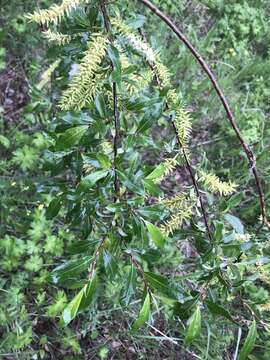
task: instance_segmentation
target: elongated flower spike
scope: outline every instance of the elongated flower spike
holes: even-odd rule
[[[72,36],[67,34],[63,34],[59,32],[55,32],[48,29],[47,31],[43,31],[42,33],[44,38],[50,43],[53,43],[57,45],[63,45],[67,44],[71,41],[73,37]]]
[[[200,178],[199,180],[204,183],[207,188],[214,193],[218,193],[221,195],[229,195],[235,192],[236,190],[237,185],[235,183],[231,182],[224,182],[219,179],[215,174],[211,173],[207,173],[204,171],[200,171]]]
[[[109,41],[104,35],[98,34],[88,43],[88,49],[85,54],[80,64],[77,72],[72,79],[67,90],[64,91],[62,98],[60,102],[60,108],[63,110],[70,110],[74,109],[78,111],[89,104],[93,99],[101,85],[101,78],[97,73],[100,67],[100,64],[106,53],[107,48]]]
[[[51,79],[51,77],[54,72],[59,65],[61,61],[61,59],[58,59],[52,63],[48,68],[48,69],[45,70],[41,76],[40,82],[37,85],[37,89],[41,90]]]
[[[113,19],[112,24],[116,30],[120,33],[125,41],[139,54],[150,64],[153,69],[153,76],[156,74],[162,86],[169,86],[170,82],[170,73],[166,66],[160,62],[159,56],[157,52],[153,50],[151,46],[137,35],[133,33],[131,29],[118,19]]]
[[[82,4],[84,4],[88,2],[88,0],[63,0],[61,4],[59,5],[53,5],[48,9],[44,9],[35,11],[33,14],[29,14],[25,16],[29,21],[39,23],[37,24],[43,25],[47,25],[51,24],[58,25],[62,19],[66,16],[69,16],[72,11],[73,10],[78,6]]]
[[[196,203],[196,200],[189,197],[184,193],[179,193],[170,198],[165,197],[163,198],[159,198],[157,203],[164,206],[170,211],[171,215],[160,227],[161,230],[164,235],[168,236],[181,227],[184,222],[190,219],[194,211],[194,207]]]

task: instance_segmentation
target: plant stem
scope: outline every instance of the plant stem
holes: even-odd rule
[[[200,54],[180,30],[172,20],[153,4],[148,0],[138,0],[141,2],[168,25],[170,28],[185,45],[196,59],[203,69],[209,78],[218,96],[222,103],[227,115],[229,122],[235,133],[241,145],[245,152],[247,157],[254,176],[258,192],[260,202],[262,219],[263,224],[269,226],[266,216],[265,199],[264,194],[261,183],[256,166],[256,158],[248,144],[244,140],[238,127],[233,114],[227,101],[225,96],[218,83],[212,71]]]
[[[197,182],[193,173],[191,165],[188,159],[188,157],[182,144],[178,136],[177,130],[175,125],[172,121],[173,128],[176,135],[177,141],[179,146],[182,151],[186,165],[187,169],[192,180],[193,186],[195,190],[197,196],[199,200],[202,213],[207,233],[210,241],[212,242],[213,240],[211,233],[211,232],[207,217],[206,210],[205,210],[202,198]]]
[[[174,122],[172,122],[173,128],[176,135],[177,141],[179,146],[182,151],[186,165],[187,168],[190,176],[197,196],[199,200],[201,209],[203,214],[203,217],[207,233],[210,241],[212,242],[213,240],[212,236],[206,213],[202,199],[197,182],[193,174],[191,165],[189,162],[187,155],[183,146],[178,136],[177,130],[175,126]],[[160,86],[161,82],[157,74],[153,65],[149,61],[148,64],[151,69],[155,74],[156,82],[157,80],[157,85]],[[146,36],[142,28],[139,28],[139,33],[144,41],[147,42]],[[168,105],[166,102],[166,106],[168,107]]]
[[[120,141],[120,124],[119,117],[118,102],[117,87],[115,82],[113,82],[113,108],[114,124],[115,132],[113,141],[114,157],[113,161],[114,181],[114,189],[115,191],[114,202],[116,202],[120,192],[120,185],[117,173],[117,166],[118,148]],[[105,28],[107,33],[110,34],[110,22],[106,7],[104,3],[102,2],[100,6],[103,17],[104,23]],[[112,45],[113,42],[112,37],[109,34],[110,41]],[[112,62],[111,63],[112,68],[114,71],[114,66]]]

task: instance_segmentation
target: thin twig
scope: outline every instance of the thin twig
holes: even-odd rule
[[[225,96],[218,83],[212,71],[199,53],[171,19],[160,10],[153,4],[148,0],[138,0],[141,2],[168,25],[170,28],[185,45],[200,64],[204,71],[208,76],[226,112],[229,121],[241,145],[245,152],[247,157],[254,176],[258,192],[260,202],[262,219],[263,224],[269,226],[266,216],[265,199],[264,194],[261,183],[256,166],[256,158],[248,144],[244,140],[238,127],[233,114],[227,101]]]
[[[207,233],[210,241],[212,242],[213,240],[211,233],[211,232],[207,217],[206,210],[205,210],[201,194],[197,182],[193,173],[192,168],[185,150],[178,136],[177,130],[174,122],[172,122],[173,128],[176,135],[177,141],[180,148],[184,157],[185,163],[190,176],[197,196],[199,200],[202,213]]]
[[[206,213],[202,199],[197,182],[193,174],[192,168],[190,163],[189,162],[187,155],[183,146],[178,136],[177,130],[175,125],[173,121],[172,124],[174,131],[176,135],[177,141],[180,148],[184,157],[185,163],[191,178],[197,196],[199,200],[201,209],[203,214],[203,217],[207,233],[210,241],[212,242],[212,237]],[[155,67],[149,61],[148,64],[151,69],[155,74],[155,76],[158,86],[160,86],[161,82],[159,78],[157,73],[155,71]],[[140,29],[139,32],[142,38],[146,43],[147,41],[144,31],[142,30],[144,29]],[[165,105],[168,107],[168,104]]]
[[[145,288],[149,293],[150,291],[147,281],[145,279],[144,272],[142,267],[132,255],[133,254],[128,254],[130,257],[132,263],[136,269],[142,280],[144,284]]]
[[[113,161],[114,181],[114,189],[115,191],[114,202],[116,202],[120,192],[120,185],[117,173],[117,165],[118,149],[120,141],[120,124],[119,117],[118,102],[117,87],[115,82],[113,82],[113,108],[114,124],[115,132],[113,141],[114,157]],[[111,44],[113,43],[113,39],[110,35],[110,22],[106,7],[104,3],[101,3],[100,7],[103,16],[104,24],[107,33],[108,33]],[[111,63],[112,68],[114,71],[114,66],[112,62]]]
[[[96,269],[98,260],[101,252],[105,243],[106,238],[104,237],[97,248],[94,254],[94,259],[88,271],[88,279],[91,280]]]

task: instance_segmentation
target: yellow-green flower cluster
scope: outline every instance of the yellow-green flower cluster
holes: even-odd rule
[[[50,42],[54,43],[57,45],[63,45],[67,44],[71,41],[73,37],[71,35],[65,34],[59,33],[61,32],[51,31],[49,28],[47,31],[43,31],[42,33],[44,37],[45,38]]]
[[[63,17],[68,16],[70,15],[71,11],[75,9],[78,5],[83,4],[88,2],[88,0],[63,0],[61,4],[59,5],[53,5],[48,9],[44,9],[35,11],[33,14],[29,14],[26,16],[30,21],[35,22],[41,25],[47,25],[52,24],[56,25],[59,24]]]
[[[61,61],[61,59],[58,59],[52,63],[48,68],[49,69],[45,70],[41,76],[40,82],[37,84],[37,88],[40,90],[49,82],[50,82],[52,74],[53,74],[56,69],[59,65]]]
[[[96,74],[100,68],[100,64],[106,53],[108,45],[108,39],[103,35],[98,35],[94,36],[92,40],[88,44],[88,49],[85,53],[83,58],[79,66],[77,73],[73,77],[69,85],[68,89],[64,91],[60,104],[60,108],[63,110],[80,110],[91,102],[96,94],[101,85],[101,76]]]
[[[154,183],[160,183],[175,170],[178,164],[177,156],[173,158],[168,158],[164,160],[161,164],[159,164],[156,168],[148,177],[146,178],[154,181]]]
[[[162,224],[160,228],[163,234],[167,236],[171,234],[182,226],[183,222],[188,220],[191,218],[195,204],[195,200],[188,198],[186,194],[180,193],[170,198],[159,198],[157,203],[164,205],[171,212],[171,216]]]
[[[130,94],[133,95],[146,88],[151,82],[153,78],[153,74],[152,71],[148,70],[147,70],[141,74],[135,75],[137,74],[133,74],[130,76],[130,80],[131,80],[127,85],[127,89]]]
[[[161,83],[162,86],[169,86],[170,82],[170,73],[166,66],[160,62],[158,54],[152,49],[150,45],[138,36],[132,32],[130,28],[121,22],[121,20],[115,19],[112,22],[112,24],[118,33],[119,32],[130,46],[143,57],[144,57],[147,62],[151,65],[153,69],[153,74],[151,75],[156,75]]]
[[[187,147],[188,142],[191,135],[192,129],[192,120],[190,114],[185,108],[181,102],[181,101],[175,90],[170,90],[167,95],[167,104],[169,108],[170,111],[174,110],[175,114],[174,122],[177,133],[177,135],[181,143],[181,144],[184,148]]]
[[[199,180],[204,183],[207,188],[212,192],[214,193],[218,193],[221,195],[229,195],[235,192],[236,190],[237,185],[235,183],[231,182],[224,182],[219,179],[216,175],[212,173],[208,173],[204,171],[200,171],[200,178]]]

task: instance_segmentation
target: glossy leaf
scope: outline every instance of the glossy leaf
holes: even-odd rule
[[[96,276],[94,275],[92,279],[87,283],[73,299],[64,310],[62,316],[60,323],[64,326],[68,325],[76,316],[78,312],[84,309],[90,305],[93,299],[96,290],[97,282]]]
[[[108,175],[108,170],[99,170],[92,173],[91,173],[82,179],[77,188],[77,191],[80,193],[91,189],[91,187],[97,183],[100,180],[104,178]]]
[[[49,206],[46,211],[46,218],[49,220],[54,218],[59,212],[61,208],[62,203],[62,199],[61,197],[57,197],[50,202]]]
[[[232,322],[236,324],[238,323],[232,318],[232,317],[228,310],[227,310],[223,307],[209,300],[206,300],[205,302],[207,306],[211,313],[215,314],[213,315],[218,315],[222,316],[226,318]]]
[[[144,324],[144,323],[148,321],[150,314],[150,309],[151,303],[150,298],[150,294],[147,292],[144,302],[137,319],[136,320],[133,324],[132,326],[132,330],[135,331],[136,331],[141,328]]]
[[[161,233],[160,229],[151,223],[147,221],[145,221],[145,223],[147,227],[149,233],[152,239],[156,246],[161,248],[164,247],[165,239],[164,235]]]
[[[81,259],[71,260],[70,260],[54,269],[51,276],[54,283],[64,282],[66,280],[71,279],[76,277],[83,272],[87,270],[91,262],[92,257],[88,256],[86,256]]]
[[[249,330],[248,334],[246,338],[243,346],[239,354],[238,359],[239,360],[246,360],[249,355],[254,347],[256,341],[257,335],[257,327],[256,322],[257,321],[253,320],[252,324]]]
[[[199,306],[198,305],[195,311],[191,317],[188,322],[188,327],[186,333],[185,339],[185,343],[187,344],[191,343],[194,339],[198,337],[201,331],[201,314]]]
[[[237,233],[244,234],[244,227],[239,218],[236,217],[232,215],[228,214],[225,215],[225,220],[230,224]]]
[[[96,97],[95,100],[95,105],[97,109],[100,116],[100,117],[105,118],[106,118],[107,113],[106,104],[103,95],[99,93]]]
[[[71,147],[79,142],[88,129],[88,125],[80,125],[82,126],[73,127],[67,130],[62,134],[59,136],[56,142],[56,150],[59,151],[65,150]]]
[[[166,169],[164,165],[162,164],[158,165],[146,178],[146,179],[153,180],[154,180],[163,176],[163,175],[166,171]]]
[[[169,298],[177,300],[177,295],[176,295],[174,290],[170,285],[168,280],[164,277],[158,274],[157,274],[150,272],[146,272],[144,273],[145,279],[151,288],[158,291],[163,295],[164,295]]]
[[[122,304],[126,306],[129,305],[132,298],[135,293],[136,287],[136,271],[135,267],[131,265],[130,268],[125,285],[124,286],[121,296],[121,300]]]

